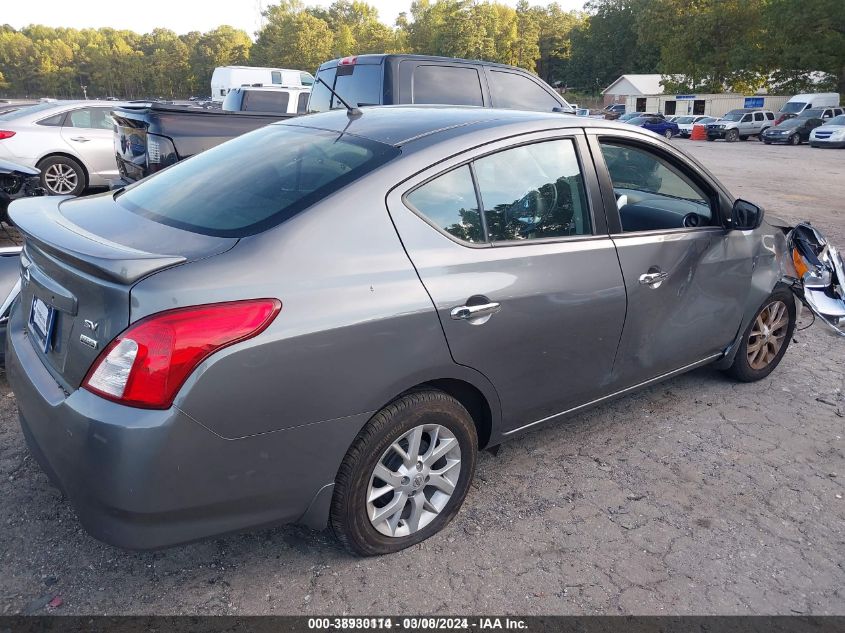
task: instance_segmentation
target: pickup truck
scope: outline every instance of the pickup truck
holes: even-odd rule
[[[451,58],[413,55],[368,54],[329,61],[320,66],[308,102],[308,113],[344,107],[326,84],[344,101],[353,106],[408,104],[441,104],[504,108],[575,114],[572,106],[539,78],[519,68],[487,62]],[[120,179],[111,182],[111,188],[119,188],[218,144],[259,127],[298,114],[238,111],[213,110],[152,103],[142,103],[115,108],[112,113],[116,125],[114,143]],[[243,108],[243,94],[248,92],[248,86],[236,91],[241,98],[240,105],[235,105],[235,97],[230,101],[232,109]]]
[[[114,123],[114,149],[120,178],[110,182],[110,188],[115,189],[123,187],[179,161],[194,155],[230,139],[278,120],[293,117],[297,114],[240,111],[228,112],[221,110],[145,102],[120,106],[111,110]]]
[[[522,69],[492,62],[420,55],[390,54],[369,54],[337,59],[323,63],[319,68],[313,85],[308,107],[310,113],[345,107],[320,80],[332,88],[342,100],[353,106],[409,104],[448,104],[565,113],[574,115],[575,109],[548,85],[536,76]]]

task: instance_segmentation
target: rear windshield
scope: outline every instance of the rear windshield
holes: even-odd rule
[[[353,64],[328,68],[318,72],[317,77],[330,86],[345,101],[352,107],[370,105],[380,105],[382,92],[382,66],[370,64]],[[315,81],[313,85],[309,105],[309,112],[320,112],[344,107],[321,82]]]
[[[0,115],[0,121],[8,121],[33,114],[43,110],[54,109],[57,104],[50,102],[46,102],[44,103],[24,106],[19,109]]]
[[[270,125],[234,139],[179,163],[128,188],[116,196],[117,202],[129,210],[161,223],[201,234],[228,237],[240,237],[258,233],[286,220],[398,155],[399,150],[391,146],[346,134],[288,125]]]

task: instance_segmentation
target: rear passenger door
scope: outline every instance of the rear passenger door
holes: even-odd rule
[[[388,207],[403,243],[436,308],[454,361],[478,370],[494,384],[500,397],[506,433],[511,432],[589,401],[606,392],[625,314],[626,299],[623,281],[614,245],[608,236],[597,181],[582,130],[536,134],[498,142],[445,161],[417,175],[388,195]]]

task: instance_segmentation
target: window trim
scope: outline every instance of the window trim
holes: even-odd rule
[[[597,207],[603,207],[603,200],[599,193],[600,187],[583,128],[568,128],[566,132],[561,129],[518,135],[531,137],[512,144],[492,148],[488,145],[498,145],[513,140],[513,138],[497,140],[469,150],[472,155],[457,162],[444,169],[438,169],[439,165],[431,168],[439,170],[401,192],[399,199],[404,206],[422,220],[451,241],[466,248],[494,248],[604,239],[608,238],[608,226],[604,217],[598,218]],[[473,163],[485,157],[527,145],[559,140],[571,140],[583,181],[584,189],[591,226],[591,234],[551,237],[526,240],[490,241],[481,196],[476,177]],[[485,238],[484,242],[477,243],[467,242],[456,237],[446,231],[431,220],[407,199],[409,195],[426,184],[446,174],[464,166],[469,166],[479,212],[481,216]],[[558,133],[551,136],[540,136],[551,131]],[[589,175],[589,169],[593,169],[593,180]],[[590,187],[594,187],[593,194]]]
[[[592,129],[588,136],[603,197],[605,209],[608,216],[608,230],[611,238],[620,238],[642,236],[667,235],[685,233],[715,232],[724,233],[728,230],[724,225],[725,206],[731,204],[732,200],[724,189],[710,179],[707,174],[696,169],[692,171],[683,163],[682,158],[652,139],[644,138],[637,134],[625,131]],[[601,149],[601,143],[608,140],[612,143],[632,146],[658,155],[700,187],[710,193],[711,209],[714,223],[706,226],[694,227],[684,227],[627,232],[623,231],[620,216],[615,197],[612,180]],[[609,194],[611,200],[606,199]]]

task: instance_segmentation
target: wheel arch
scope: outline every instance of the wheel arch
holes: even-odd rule
[[[86,179],[86,184],[90,182],[90,173],[82,158],[69,152],[63,151],[52,151],[39,158],[36,162],[36,168],[41,169],[40,165],[45,161],[51,158],[61,157],[70,159],[79,164],[83,171]]]

